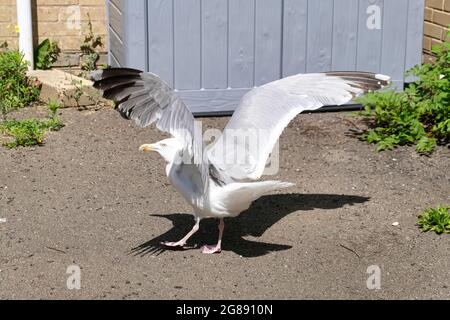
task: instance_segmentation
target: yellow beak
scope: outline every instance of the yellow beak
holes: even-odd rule
[[[139,150],[142,152],[147,153],[155,150],[153,148],[152,146],[148,144],[143,144],[145,145],[140,146]]]

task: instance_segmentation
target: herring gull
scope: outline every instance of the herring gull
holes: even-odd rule
[[[195,128],[194,116],[173,90],[155,74],[127,68],[113,68],[92,72],[95,87],[103,91],[103,97],[116,101],[116,108],[124,118],[134,120],[139,127],[146,127],[154,123],[159,130],[169,133],[172,137],[152,144],[143,144],[139,149],[144,152],[155,151],[167,161],[166,172],[169,181],[192,207],[195,223],[193,229],[179,241],[161,243],[166,247],[184,247],[188,239],[198,231],[201,218],[219,218],[219,238],[216,244],[202,246],[202,253],[220,253],[225,217],[237,217],[257,199],[276,190],[293,186],[292,183],[277,181],[250,181],[260,179],[264,172],[267,160],[282,132],[293,118],[301,112],[315,110],[325,106],[344,104],[369,91],[375,91],[388,85],[390,77],[384,75],[365,72],[338,72],[299,74],[269,83],[249,91],[242,99],[222,134],[213,144],[206,146]],[[259,140],[263,141],[253,148],[249,142]],[[247,139],[235,139],[244,135]],[[242,162],[242,154],[246,154]]]

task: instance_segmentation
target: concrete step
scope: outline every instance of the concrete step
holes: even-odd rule
[[[50,100],[55,100],[60,102],[62,107],[71,107],[90,106],[98,104],[99,101],[102,100],[100,92],[93,87],[93,82],[64,71],[57,69],[53,69],[51,70],[36,70],[28,71],[28,76],[35,78],[42,84],[40,98],[43,102],[47,102]]]

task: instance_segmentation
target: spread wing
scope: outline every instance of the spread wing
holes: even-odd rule
[[[301,112],[307,110],[314,110],[324,106],[333,105],[341,105],[366,92],[380,89],[388,84],[389,77],[372,73],[354,72],[335,72],[331,73],[300,74],[269,83],[251,91],[244,96],[220,138],[207,150],[209,160],[217,169],[236,180],[260,178],[263,173],[268,157],[282,132],[292,119]]]
[[[204,164],[202,153],[203,145],[201,136],[196,139],[194,125],[194,117],[190,111],[183,102],[169,86],[155,74],[142,72],[138,70],[125,68],[114,68],[110,69],[98,70],[90,74],[94,82],[94,87],[102,90],[104,98],[113,99],[116,103],[116,108],[124,118],[134,120],[137,125],[141,127],[146,127],[154,123],[158,129],[170,134],[182,143],[184,147],[183,152],[188,153],[183,155],[185,160],[198,166],[205,186],[208,180],[208,171],[207,164]]]

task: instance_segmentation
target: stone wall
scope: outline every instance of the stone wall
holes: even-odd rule
[[[426,61],[430,58],[431,50],[432,46],[442,42],[446,37],[450,23],[450,0],[426,0],[425,2],[426,6],[425,11],[424,34],[424,60]]]
[[[94,34],[102,36],[105,46],[99,51],[103,52],[101,64],[106,61],[107,43],[107,32],[106,9],[105,0],[32,0],[34,25],[33,29],[35,46],[43,40],[47,38],[57,41],[62,51],[61,57],[56,66],[66,67],[69,66],[78,66],[80,63],[80,47],[83,41],[88,28],[89,16],[92,23]],[[13,48],[17,48],[18,42],[18,37],[16,7],[16,0],[0,0],[0,43],[7,42],[9,47]]]

